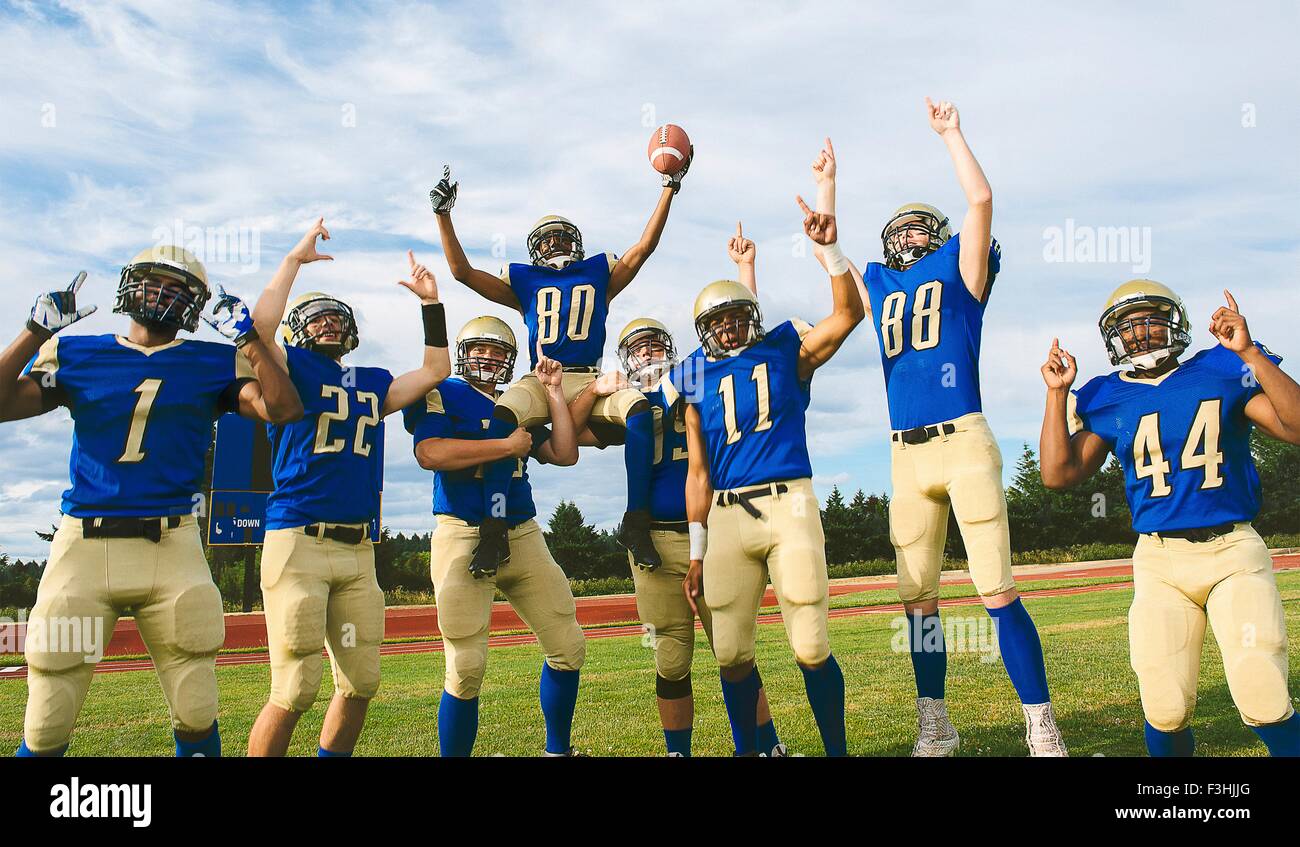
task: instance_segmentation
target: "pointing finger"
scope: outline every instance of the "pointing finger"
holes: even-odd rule
[[[800,195],[796,195],[796,200],[799,206],[804,213],[809,216],[813,214],[811,209],[807,205]]]
[[[413,254],[413,250],[408,249],[408,260],[413,271],[416,268],[417,264]]]
[[[1225,288],[1224,293],[1225,297],[1230,308],[1235,312],[1239,312],[1238,306],[1232,294]]]
[[[87,272],[82,269],[77,275],[69,286],[67,290],[75,293],[79,291],[87,276]]]
[[[736,236],[737,239],[743,239],[742,224],[739,220],[737,223]]]

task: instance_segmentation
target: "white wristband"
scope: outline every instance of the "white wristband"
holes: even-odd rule
[[[691,560],[703,560],[707,547],[707,529],[701,522],[690,522],[688,526],[689,534],[689,556]]]
[[[827,271],[832,276],[839,276],[849,271],[849,263],[837,242],[827,245],[822,245],[821,250]]]

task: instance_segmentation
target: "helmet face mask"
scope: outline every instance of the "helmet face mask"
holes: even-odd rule
[[[703,313],[696,321],[696,328],[706,353],[713,358],[735,355],[761,340],[764,335],[759,307],[756,303],[740,302],[721,305]]]
[[[130,316],[139,323],[153,330],[177,329],[196,332],[201,314],[211,295],[206,282],[206,275],[200,263],[189,254],[177,248],[165,247],[144,251],[122,270],[113,312]]]
[[[356,349],[359,343],[359,336],[355,315],[351,307],[342,301],[324,294],[312,294],[302,297],[289,311],[282,326],[285,343],[322,354],[337,359]]]
[[[619,345],[618,355],[629,381],[643,390],[652,388],[657,379],[678,363],[677,354],[671,334],[656,327],[646,327],[630,333]]]
[[[1190,326],[1183,303],[1172,291],[1161,285],[1147,280],[1135,280],[1122,286],[1112,297],[1098,323],[1112,365],[1130,364],[1140,370],[1151,370],[1180,355],[1190,344]]]
[[[569,265],[582,260],[585,255],[580,231],[573,223],[559,216],[547,216],[537,223],[529,235],[527,242],[528,251],[532,264],[560,270]]]
[[[512,378],[517,356],[517,348],[513,333],[505,323],[497,318],[486,316],[470,320],[462,329],[456,340],[456,359],[454,365],[454,373],[472,383],[482,386],[494,386],[509,383]]]
[[[908,204],[897,210],[882,230],[881,236],[886,267],[895,270],[906,270],[922,258],[938,250],[951,236],[949,221],[939,210],[924,204]]]

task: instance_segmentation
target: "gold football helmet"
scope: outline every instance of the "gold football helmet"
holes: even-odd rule
[[[122,270],[113,312],[128,315],[146,325],[174,327],[194,333],[197,328],[201,313],[211,295],[205,268],[193,254],[182,248],[170,245],[156,245],[139,252]]]
[[[455,374],[474,382],[496,385],[509,383],[512,377],[517,355],[517,345],[514,333],[504,321],[492,316],[481,316],[471,320],[464,325],[456,339],[456,359],[454,369]],[[470,355],[471,348],[479,344],[487,344],[500,347],[504,355],[500,358]]]
[[[1191,345],[1190,323],[1184,303],[1172,289],[1158,282],[1147,279],[1133,279],[1119,286],[1109,297],[1099,321],[1099,327],[1112,365],[1131,364],[1143,370],[1153,369],[1169,358],[1178,356]],[[1136,310],[1150,310],[1148,315],[1129,317]]]
[[[315,351],[334,358],[338,358],[356,349],[359,343],[359,335],[355,315],[351,307],[339,299],[320,292],[309,292],[298,297],[291,303],[280,328],[281,338],[285,344]],[[339,320],[340,342],[323,342],[317,339],[323,334],[319,329],[313,332],[309,326],[314,322],[331,314]]]
[[[672,336],[664,324],[652,318],[637,318],[628,323],[619,334],[618,355],[629,381],[644,389],[652,388],[655,379],[677,363],[677,354]]]
[[[925,256],[939,249],[953,234],[947,218],[938,208],[922,203],[909,203],[897,208],[881,232],[886,267],[896,270],[904,270]],[[921,230],[929,235],[929,242],[926,246],[908,245],[908,233]]]
[[[761,312],[756,295],[741,283],[733,280],[717,280],[706,286],[696,298],[694,306],[694,325],[707,355],[713,358],[735,354],[756,343],[764,337]],[[718,320],[718,317],[732,310],[742,312],[741,316]]]
[[[537,221],[527,238],[527,248],[532,264],[549,267],[559,270],[583,259],[585,255],[580,231],[570,220],[558,215],[547,215]]]

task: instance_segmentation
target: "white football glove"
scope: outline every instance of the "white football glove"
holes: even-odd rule
[[[78,309],[76,303],[76,296],[87,276],[86,271],[80,271],[73,281],[66,289],[42,294],[36,300],[27,324],[28,329],[39,336],[47,338],[65,328],[97,311],[97,306],[93,305]]]
[[[661,183],[664,187],[672,187],[674,195],[680,191],[682,180],[688,171],[693,160],[694,152],[694,146],[692,143],[689,153],[680,169],[676,172],[672,174],[662,174]]]
[[[450,182],[450,169],[448,165],[444,165],[443,178],[430,193],[430,198],[434,213],[440,215],[448,214],[452,209],[456,199],[459,182]]]
[[[240,348],[259,337],[253,318],[246,304],[238,297],[227,293],[220,284],[216,287],[218,296],[212,310],[213,315],[219,315],[223,311],[227,312],[226,316],[218,319],[202,316],[205,322]]]

